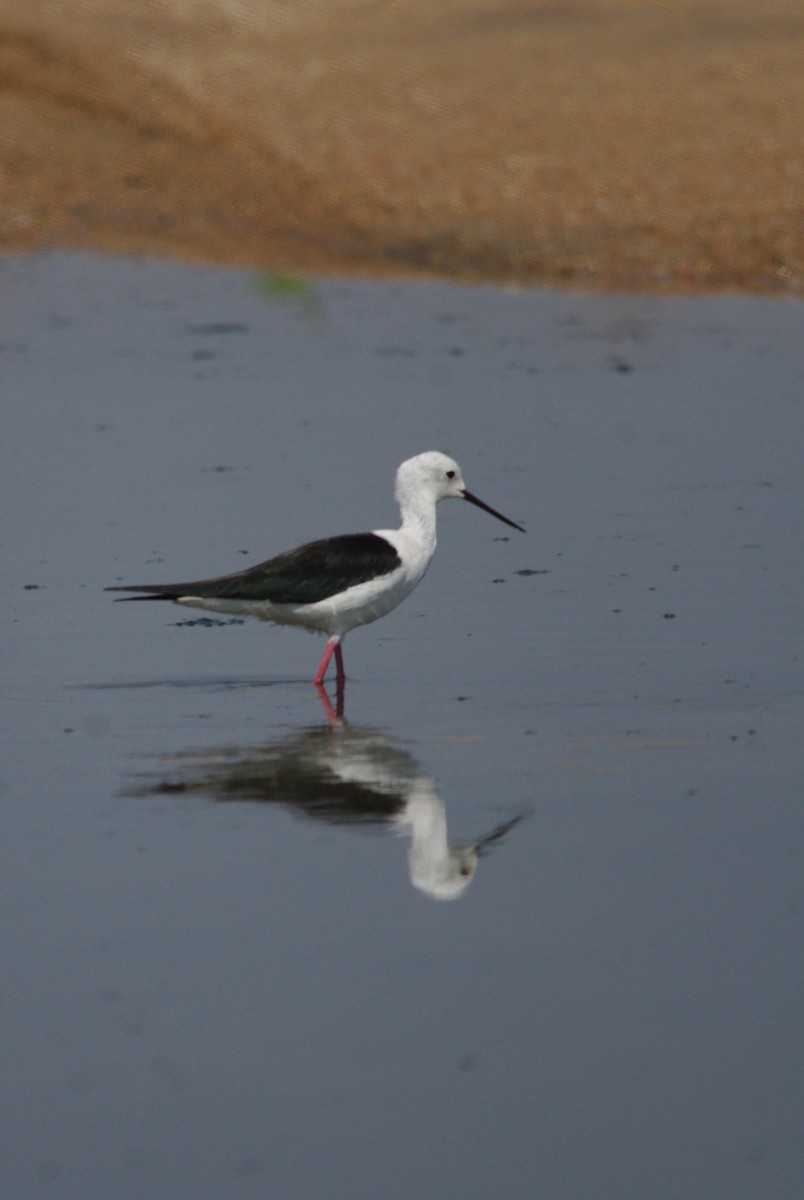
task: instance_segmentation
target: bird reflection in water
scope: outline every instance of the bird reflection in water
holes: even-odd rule
[[[500,841],[525,815],[517,814],[470,843],[455,846],[449,843],[445,804],[432,779],[424,775],[412,755],[379,730],[353,727],[339,720],[333,724],[304,729],[276,742],[257,746],[186,752],[173,761],[172,775],[137,788],[137,794],[199,793],[212,796],[217,802],[276,802],[297,814],[331,824],[389,828],[411,838],[408,859],[412,885],[433,899],[452,900],[461,896],[474,876],[479,859]]]

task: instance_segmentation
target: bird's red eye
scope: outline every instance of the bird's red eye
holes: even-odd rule
[[[455,472],[454,470],[450,470],[446,472],[446,477],[449,479],[453,479],[455,476]]]

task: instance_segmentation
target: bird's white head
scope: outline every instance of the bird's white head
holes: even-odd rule
[[[397,472],[396,483],[396,497],[403,514],[422,503],[434,504],[443,499],[454,498],[467,500],[510,526],[524,532],[523,528],[486,504],[467,490],[459,466],[452,458],[438,451],[429,451],[416,456],[402,463]]]
[[[456,462],[446,455],[437,451],[429,451],[416,456],[402,463],[397,472],[396,483],[396,497],[401,506],[404,500],[419,495],[435,502],[448,498],[463,498],[465,487],[460,468]]]

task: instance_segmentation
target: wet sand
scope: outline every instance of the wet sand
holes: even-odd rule
[[[485,0],[403,0],[375,5],[349,0],[137,0],[76,0],[67,19],[62,1],[1,0],[0,16],[0,246],[8,252],[54,246],[152,254],[294,272],[353,272],[392,277],[421,275],[603,288],[744,290],[801,294],[804,266],[801,116],[804,109],[804,15],[798,0],[588,0],[584,3],[532,3]]]

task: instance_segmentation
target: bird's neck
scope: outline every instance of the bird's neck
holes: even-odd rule
[[[436,516],[435,505],[430,501],[423,501],[417,497],[409,497],[400,505],[402,519],[401,532],[419,545],[422,550],[427,553],[428,557],[432,556],[436,545]]]

